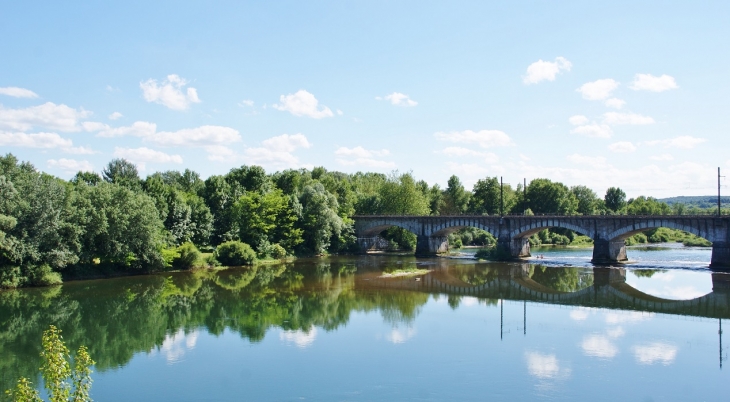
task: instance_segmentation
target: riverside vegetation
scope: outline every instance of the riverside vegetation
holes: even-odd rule
[[[500,214],[500,184],[495,176],[479,180],[469,192],[457,177],[452,175],[445,189],[414,178],[410,173],[363,173],[347,174],[322,168],[289,170],[269,174],[260,166],[242,166],[204,180],[191,170],[157,172],[141,179],[135,165],[123,159],[111,160],[100,174],[80,171],[69,182],[39,171],[34,166],[10,154],[0,157],[0,288],[53,285],[69,278],[86,278],[207,267],[254,264],[258,261],[285,259],[289,256],[352,252],[358,250],[351,216],[358,214],[446,215],[451,214]],[[504,185],[504,213],[530,214],[701,214],[713,211],[677,203],[670,205],[645,196],[627,200],[623,190],[612,186],[601,199],[586,186],[569,186],[540,177],[531,181],[526,188]],[[693,245],[710,245],[705,240],[681,231],[658,229],[634,236],[628,243],[680,241]],[[566,229],[554,228],[538,233],[529,240],[534,244],[589,245],[591,240]],[[474,245],[489,246],[495,242],[491,234],[469,227],[450,236],[451,246]],[[414,250],[416,241],[415,235],[400,228],[391,228],[382,233],[392,249]]]

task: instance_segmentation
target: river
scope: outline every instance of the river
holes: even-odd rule
[[[94,361],[92,396],[97,401],[305,400],[330,401],[411,400],[425,401],[622,400],[651,401],[728,400],[730,389],[729,339],[723,339],[719,326],[730,325],[730,274],[712,273],[708,268],[710,249],[669,246],[627,250],[632,262],[624,268],[593,268],[590,263],[591,249],[535,249],[532,254],[545,257],[524,263],[490,263],[471,260],[466,249],[450,258],[417,259],[407,255],[346,256],[298,260],[293,263],[216,271],[183,272],[68,283],[58,287],[0,292],[0,386],[7,390],[21,374],[37,382],[41,334],[51,323],[59,326],[70,349],[86,344]]]

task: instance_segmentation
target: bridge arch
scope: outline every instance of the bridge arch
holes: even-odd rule
[[[374,237],[391,227],[399,227],[412,233],[418,235],[420,226],[417,222],[407,220],[389,219],[374,221],[364,226],[358,227],[358,237]]]
[[[430,233],[427,234],[430,236],[440,236],[444,237],[461,229],[470,227],[486,231],[496,238],[495,239],[499,237],[498,228],[495,228],[494,225],[486,224],[477,219],[463,218],[443,222],[432,227]]]
[[[636,234],[649,230],[657,229],[662,227],[684,231],[705,239],[711,242],[715,241],[713,234],[709,230],[705,230],[697,225],[687,224],[682,222],[668,221],[657,219],[658,220],[643,221],[624,226],[607,234],[607,240],[612,241],[623,240]]]
[[[557,219],[548,219],[550,220],[539,221],[535,222],[535,221],[512,230],[509,234],[509,238],[514,239],[529,237],[545,229],[554,228],[559,228],[568,229],[580,234],[591,237],[591,230],[575,224]]]

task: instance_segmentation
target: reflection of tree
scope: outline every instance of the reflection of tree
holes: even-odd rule
[[[531,274],[531,278],[542,285],[561,292],[574,292],[593,285],[593,279],[592,272],[582,268],[564,267],[548,267],[537,265]]]
[[[10,389],[19,376],[25,376],[37,383],[41,334],[51,323],[63,330],[65,341],[71,350],[86,344],[97,363],[96,370],[103,371],[126,364],[137,353],[160,347],[168,335],[203,328],[215,335],[230,330],[253,342],[263,339],[268,329],[274,327],[290,330],[308,330],[314,326],[332,330],[346,324],[352,312],[379,311],[387,322],[397,323],[413,321],[430,295],[422,293],[385,290],[381,291],[356,290],[352,264],[334,262],[311,265],[264,265],[253,268],[166,274],[88,282],[70,283],[61,287],[0,292],[0,389]]]
[[[648,269],[641,269],[639,270],[635,270],[631,271],[635,276],[639,277],[650,278],[655,274],[661,272],[666,272],[666,270]]]

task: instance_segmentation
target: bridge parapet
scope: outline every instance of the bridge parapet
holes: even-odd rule
[[[655,228],[664,227],[682,230],[704,238],[713,243],[711,266],[730,268],[730,217],[706,216],[639,216],[617,215],[579,216],[563,216],[557,215],[535,216],[510,215],[506,216],[472,215],[437,216],[375,215],[354,216],[356,233],[362,245],[372,244],[372,239],[388,227],[397,226],[416,234],[417,238],[416,255],[436,255],[448,251],[448,235],[462,228],[473,227],[487,231],[497,238],[498,247],[515,258],[530,257],[530,248],[528,238],[541,230],[554,227],[569,229],[592,238],[594,242],[593,262],[597,264],[609,264],[627,261],[626,249],[624,240],[634,234]]]

